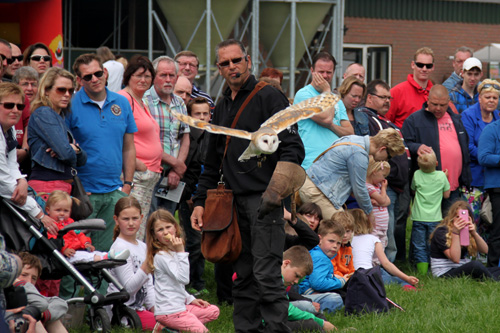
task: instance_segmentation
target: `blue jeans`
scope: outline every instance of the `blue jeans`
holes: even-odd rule
[[[411,240],[413,249],[414,261],[416,263],[425,262],[430,263],[430,242],[429,244],[430,235],[439,224],[439,222],[427,222],[413,221],[413,225],[412,229]]]
[[[390,274],[386,270],[381,267],[381,271],[382,279],[384,283],[384,285],[393,284],[391,283],[396,283],[402,286],[409,285],[411,285],[410,284],[399,278]]]
[[[441,208],[443,217],[445,217],[448,212],[449,209],[453,203],[459,200],[463,200],[463,198],[459,188],[455,190],[450,192],[450,195],[448,199],[443,198]]]
[[[390,262],[394,262],[396,256],[397,250],[394,232],[395,228],[395,212],[397,205],[398,193],[389,187],[387,187],[387,194],[390,199],[391,203],[388,207],[389,218],[389,222],[387,232],[387,237],[388,241],[387,245],[385,249],[385,253]]]
[[[320,303],[320,309],[323,313],[325,311],[331,314],[335,313],[337,310],[341,309],[344,305],[343,301],[340,295],[336,293],[332,292],[327,292],[323,293],[314,294],[306,295],[302,295],[308,298],[315,302]]]

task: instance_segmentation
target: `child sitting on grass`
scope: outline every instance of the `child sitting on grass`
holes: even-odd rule
[[[146,228],[146,236],[147,252],[146,261],[154,273],[155,304],[154,311],[156,321],[163,326],[173,329],[191,332],[209,332],[203,324],[217,319],[219,315],[219,308],[201,299],[197,299],[185,291],[185,287],[189,282],[189,268],[188,253],[184,251],[184,242],[181,235],[181,228],[170,212],[160,209],[151,214],[148,220]]]
[[[344,227],[345,231],[340,248],[336,256],[331,260],[334,266],[334,271],[336,276],[341,277],[345,277],[350,278],[355,271],[352,258],[352,252],[351,241],[353,236],[354,224],[355,224],[353,216],[349,212],[343,211],[335,213],[332,217],[332,219],[339,222]]]
[[[411,218],[413,222],[411,238],[411,244],[413,248],[413,253],[418,272],[423,275],[427,274],[430,260],[430,250],[429,239],[431,234],[442,219],[441,203],[443,198],[449,198],[450,194],[450,185],[445,172],[436,170],[437,163],[436,154],[434,152],[420,155],[417,160],[420,169],[415,172],[412,182],[411,188],[415,193],[415,197],[411,213]]]
[[[18,254],[22,261],[23,265],[22,271],[20,275],[15,281],[13,285],[17,287],[23,287],[25,290],[29,305],[36,307],[42,314],[41,320],[36,323],[36,332],[63,333],[67,331],[60,320],[67,312],[68,308],[67,302],[58,297],[46,297],[41,295],[38,291],[35,286],[37,280],[40,276],[42,268],[40,260],[35,256],[27,252],[22,252]]]
[[[320,304],[320,310],[332,313],[343,307],[343,301],[340,295],[334,291],[343,288],[348,278],[343,277],[337,278],[334,274],[334,269],[331,260],[336,256],[341,244],[345,231],[343,226],[338,222],[331,220],[321,220],[318,231],[320,241],[318,245],[309,251],[311,255],[313,263],[313,270],[311,274],[306,276],[299,286],[300,293],[311,300]]]
[[[465,255],[476,256],[478,252],[483,253],[488,253],[488,246],[481,236],[477,233],[475,225],[472,220],[472,212],[467,202],[463,201],[456,201],[450,208],[447,215],[431,235],[431,270],[434,277],[457,277],[463,275],[469,276],[475,279],[484,279],[489,278],[500,281],[500,267],[485,267],[479,260],[471,260]],[[460,238],[461,236],[460,231],[467,227],[469,231],[469,246],[461,246]],[[468,210],[468,216],[466,219],[460,212],[464,210]]]
[[[283,252],[283,261],[281,269],[282,276],[285,288],[296,284],[304,277],[313,271],[313,263],[310,254],[304,246],[294,246]],[[309,330],[318,331],[331,331],[336,329],[334,325],[327,321],[318,317],[311,313],[295,307],[290,301],[288,311],[288,319],[287,326],[294,332],[300,332]]]
[[[369,269],[373,267],[373,259],[375,254],[382,266],[381,273],[384,284],[397,283],[403,286],[403,289],[408,290],[415,290],[414,285],[417,285],[419,281],[416,277],[407,275],[399,270],[395,265],[388,260],[385,254],[384,249],[379,239],[375,236],[371,234],[372,230],[372,226],[364,212],[360,209],[352,209],[351,212],[355,220],[354,235],[352,242],[353,260],[355,270],[359,268]]]

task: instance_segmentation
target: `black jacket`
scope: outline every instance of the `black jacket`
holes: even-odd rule
[[[262,163],[261,167],[257,167],[257,161],[255,157],[245,162],[238,162],[239,156],[245,151],[249,144],[249,140],[232,137],[223,164],[223,173],[226,187],[232,189],[235,195],[245,195],[265,192],[278,161],[288,161],[300,165],[305,155],[304,148],[295,124],[278,135],[280,142],[278,150],[271,155],[266,155],[266,159]],[[255,95],[241,114],[235,128],[253,132],[259,129],[260,125],[273,115],[289,106],[288,99],[279,90],[267,85]],[[226,141],[226,135],[218,135],[210,133],[204,171],[199,180],[198,191],[194,198],[195,206],[203,206],[207,190],[216,188],[220,178],[219,171]],[[252,74],[237,93],[233,101],[231,97],[231,91],[228,87],[224,93],[221,101],[216,105],[212,123],[218,125],[229,127],[243,102],[252,91],[258,82]]]
[[[408,117],[404,122],[402,131],[406,142],[410,151],[412,159],[412,173],[418,169],[418,165],[417,160],[418,156],[417,152],[422,143],[432,148],[436,155],[438,163],[437,169],[440,170],[442,165],[439,142],[439,133],[437,120],[433,114],[427,110],[427,101],[421,110],[415,112]],[[462,154],[462,161],[455,161],[462,164],[462,172],[459,178],[459,184],[470,188],[472,177],[470,167],[470,159],[468,147],[469,142],[469,138],[461,120],[461,116],[453,113],[449,107],[447,111],[450,116],[454,125]]]

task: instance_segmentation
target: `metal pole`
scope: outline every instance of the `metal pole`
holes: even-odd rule
[[[337,4],[333,5],[332,11],[332,15],[334,19],[332,23],[331,46],[331,53],[335,58],[337,62],[338,66],[335,72],[335,83],[337,87],[340,83],[342,74],[344,70],[343,68],[343,51],[344,11],[344,0],[337,0]]]
[[[121,13],[121,1],[118,1],[118,28],[117,35],[117,52],[120,53],[121,47],[121,28],[122,24]]]
[[[295,57],[296,27],[296,2],[292,0],[291,5],[290,31],[290,71],[289,75],[290,79],[289,88],[289,97],[293,97],[295,94]]]
[[[153,9],[153,5],[152,0],[148,0],[148,55],[149,59],[153,59],[153,19],[152,15]]]
[[[211,0],[206,0],[206,75],[205,80],[206,92],[210,95],[211,84],[210,79],[211,52]]]
[[[252,73],[257,76],[260,70],[259,47],[259,21],[260,15],[259,0],[253,0],[252,7],[252,26],[251,49],[251,59],[253,63]]]
[[[68,52],[68,62],[69,66],[67,67],[68,69],[71,68],[72,62],[72,45],[71,41],[72,35],[72,0],[69,0],[68,19],[68,39],[67,37],[68,45],[67,44]]]

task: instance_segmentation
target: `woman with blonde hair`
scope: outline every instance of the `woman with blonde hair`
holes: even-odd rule
[[[437,277],[457,277],[462,275],[466,275],[476,279],[490,278],[498,281],[500,277],[500,267],[485,267],[480,261],[468,259],[471,257],[476,257],[478,253],[488,253],[488,245],[476,231],[476,227],[472,220],[470,206],[464,201],[456,201],[450,208],[447,215],[430,236],[431,246],[431,270],[433,275]],[[469,245],[465,246],[460,245],[464,242],[465,235],[461,231],[466,228],[469,230],[468,235],[469,241]]]
[[[38,92],[31,106],[32,112],[28,125],[28,141],[32,162],[32,172],[29,181],[29,185],[46,199],[53,190],[61,190],[71,194],[72,169],[85,164],[87,159],[87,154],[77,144],[65,121],[65,117],[70,111],[70,104],[74,89],[74,76],[64,69],[54,67],[49,69],[41,79]]]
[[[360,135],[362,136],[370,134],[369,127],[369,118],[365,113],[357,110],[356,109],[360,104],[366,93],[366,85],[354,76],[350,76],[344,80],[338,90],[338,91],[341,96],[342,102],[345,106],[347,115],[356,135]]]

